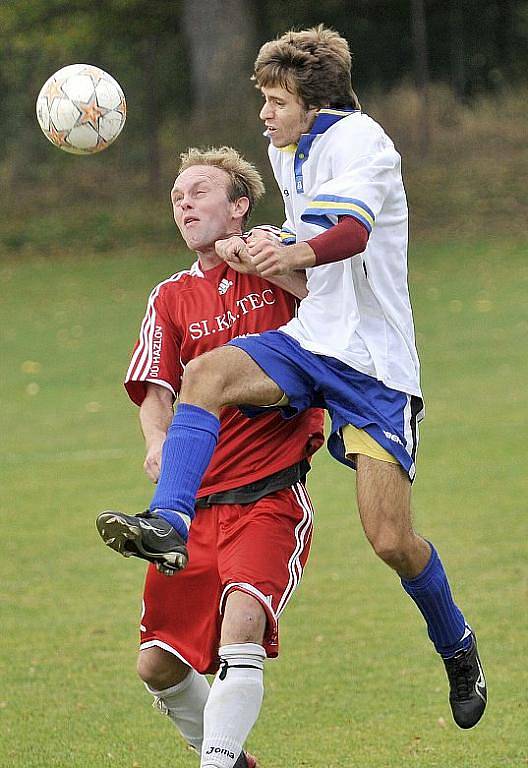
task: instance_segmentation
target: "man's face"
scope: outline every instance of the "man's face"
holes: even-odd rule
[[[276,147],[282,147],[298,143],[301,134],[308,132],[315,118],[317,110],[313,109],[307,110],[298,97],[282,87],[277,86],[273,87],[262,87],[261,91],[265,101],[264,105],[261,110],[259,116],[264,121],[270,141]]]
[[[179,230],[189,249],[200,252],[211,248],[216,240],[224,238],[229,235],[240,232],[240,218],[239,207],[244,198],[234,203],[229,200],[227,190],[230,180],[228,174],[219,167],[196,165],[186,169],[176,178],[171,194],[174,218]]]

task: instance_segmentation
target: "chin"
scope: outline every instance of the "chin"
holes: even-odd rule
[[[294,144],[298,143],[298,138],[297,140],[282,138],[283,139],[278,138],[275,142],[272,141],[273,145],[277,148],[282,149],[286,147],[288,147]]]
[[[185,243],[190,250],[194,250],[195,246],[195,244],[192,239],[193,238],[186,237],[182,238],[184,239]]]

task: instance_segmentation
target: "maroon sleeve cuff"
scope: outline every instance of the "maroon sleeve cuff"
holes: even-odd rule
[[[306,242],[314,252],[316,257],[315,266],[334,262],[346,259],[364,251],[367,245],[369,234],[365,226],[356,219],[350,216],[339,217],[337,224]]]

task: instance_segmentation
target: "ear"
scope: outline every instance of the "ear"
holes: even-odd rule
[[[311,106],[306,109],[306,123],[310,129],[316,118],[319,111],[322,107],[315,107]]]
[[[242,196],[233,202],[233,216],[236,218],[240,218],[242,219],[246,216],[250,206],[250,202],[248,197]]]

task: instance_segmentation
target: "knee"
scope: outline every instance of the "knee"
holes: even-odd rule
[[[210,369],[207,353],[191,360],[186,364],[182,380],[183,381],[190,385],[194,384],[201,379],[204,375],[209,373],[209,367]]]
[[[367,537],[376,555],[384,562],[392,568],[399,572],[405,565],[409,556],[410,548],[407,541],[408,537],[398,530],[390,528],[383,528],[371,533],[367,533]]]
[[[207,353],[191,360],[186,364],[182,379],[181,389],[191,390],[194,392],[201,388],[205,388],[208,391],[214,390],[221,392],[225,385],[225,374],[222,366],[218,365],[210,357]]]
[[[221,629],[221,645],[245,643],[253,643],[262,644],[266,627],[267,617],[264,609],[258,600],[240,591],[233,591],[228,596]]]
[[[153,647],[140,651],[137,662],[137,672],[141,680],[148,685],[148,687],[155,691],[160,691],[178,684],[186,677],[191,669],[175,656],[157,647]]]

